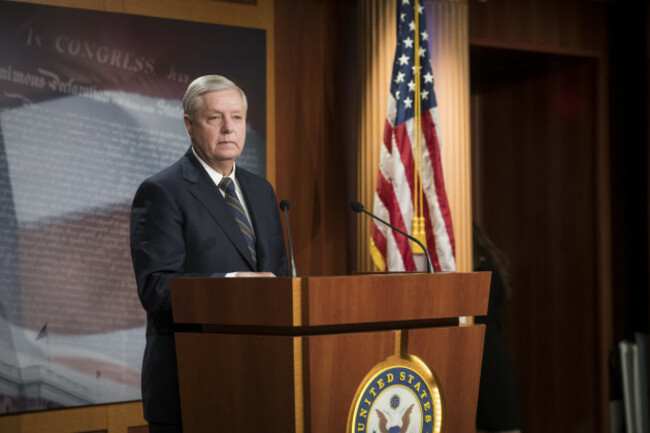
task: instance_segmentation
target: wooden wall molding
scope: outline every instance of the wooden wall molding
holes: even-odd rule
[[[10,433],[34,433],[38,432],[59,433],[80,433],[91,432],[124,433],[135,431],[139,428],[148,425],[142,415],[142,402],[137,402],[124,403],[45,411],[12,415],[7,415],[0,417],[0,431]]]

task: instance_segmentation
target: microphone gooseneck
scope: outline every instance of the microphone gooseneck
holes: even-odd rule
[[[368,215],[386,225],[392,229],[405,236],[420,246],[424,252],[427,262],[427,272],[433,274],[433,266],[428,252],[424,245],[418,240],[414,237],[406,233],[394,226],[373,214],[365,210],[363,204],[357,201],[352,201],[350,204],[351,209],[355,212],[360,213],[362,212]]]
[[[290,203],[286,200],[282,200],[279,204],[280,209],[283,211],[285,217],[285,221],[287,229],[287,234],[289,249],[290,265],[289,270],[289,274],[291,278],[296,278],[297,276],[294,260],[291,231],[289,222],[288,213],[287,211],[290,209]]]

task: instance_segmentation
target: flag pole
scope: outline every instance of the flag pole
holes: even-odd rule
[[[420,73],[419,48],[419,0],[414,0],[414,79],[415,83],[414,108],[414,134],[415,142],[413,204],[414,208],[413,227],[413,236],[421,242],[426,247],[426,239],[423,204],[422,171],[422,141],[421,108]],[[422,249],[415,243],[411,243],[411,250],[413,254],[423,254]]]

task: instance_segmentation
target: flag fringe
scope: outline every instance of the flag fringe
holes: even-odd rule
[[[373,261],[376,267],[382,272],[386,272],[386,264],[385,260],[383,256],[375,244],[374,240],[371,236],[370,241],[370,254]]]

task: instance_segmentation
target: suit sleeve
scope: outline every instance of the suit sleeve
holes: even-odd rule
[[[199,276],[184,273],[184,267],[186,252],[186,247],[183,234],[184,216],[168,191],[156,183],[144,181],[136,193],[132,205],[130,221],[130,245],[139,298],[145,310],[153,314],[171,314],[170,279],[174,277],[187,276]]]

